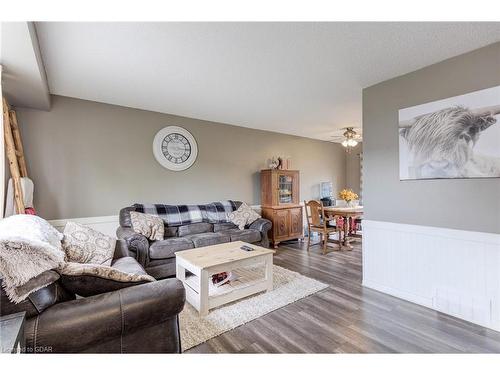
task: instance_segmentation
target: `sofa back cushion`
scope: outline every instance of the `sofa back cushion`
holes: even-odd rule
[[[165,239],[173,237],[177,237],[178,235],[178,227],[171,227],[165,226],[164,229],[164,237]]]
[[[133,205],[137,213],[138,212],[152,215],[156,215],[163,219],[166,226],[177,226],[190,224],[203,222],[204,220],[203,212],[200,205],[176,205],[154,204],[141,204],[136,203]]]
[[[185,225],[181,226],[178,227],[178,233],[179,237],[183,237],[188,235],[204,233],[209,232],[213,232],[213,224],[209,223],[207,223],[201,222],[203,223],[198,223]]]
[[[138,212],[154,215],[156,215],[162,218],[166,226],[179,226],[203,222],[218,223],[227,222],[227,215],[237,209],[242,202],[227,200],[226,201],[214,202],[208,204],[194,205],[176,205],[154,204],[134,204],[133,209]],[[129,220],[127,220],[126,224],[129,224]]]
[[[211,223],[224,223],[228,222],[228,215],[237,209],[236,201],[229,201],[214,202],[200,206],[202,210],[204,218],[204,221]]]

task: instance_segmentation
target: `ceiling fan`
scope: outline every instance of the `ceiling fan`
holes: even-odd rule
[[[332,142],[341,143],[345,147],[347,152],[348,152],[360,142],[362,141],[362,134],[361,136],[362,129],[355,127],[346,127],[338,130],[343,132],[341,134],[332,136]]]

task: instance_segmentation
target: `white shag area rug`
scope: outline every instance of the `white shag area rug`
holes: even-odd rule
[[[273,264],[273,290],[270,292],[257,294],[211,310],[208,315],[202,318],[194,308],[187,302],[179,317],[182,349],[184,351],[200,344],[210,339],[273,311],[328,287],[328,285]]]

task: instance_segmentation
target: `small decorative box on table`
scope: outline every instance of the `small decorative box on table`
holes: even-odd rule
[[[176,277],[183,282],[186,290],[186,299],[202,316],[207,315],[209,310],[222,305],[260,292],[273,290],[273,250],[240,241],[227,243],[176,252]],[[237,280],[219,287],[214,287],[210,279],[213,274],[234,271],[239,276]],[[253,251],[247,251],[240,249],[244,244],[254,249]],[[193,275],[185,275],[187,270]]]

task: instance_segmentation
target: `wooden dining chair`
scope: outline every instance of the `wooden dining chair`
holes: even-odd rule
[[[309,251],[311,240],[311,236],[312,232],[320,233],[320,243],[323,242],[323,254],[326,254],[328,240],[331,233],[339,232],[339,240],[340,238],[340,228],[334,225],[330,225],[329,222],[335,218],[326,217],[325,214],[323,204],[321,201],[313,200],[308,201],[304,201],[308,227],[308,238],[307,251]]]

